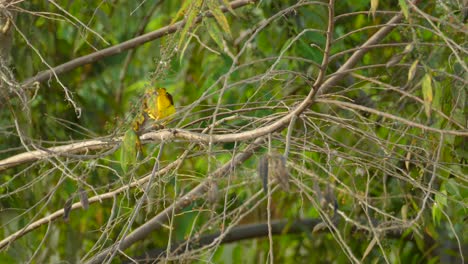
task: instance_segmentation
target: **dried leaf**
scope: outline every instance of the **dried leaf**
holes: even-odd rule
[[[132,128],[135,132],[139,132],[142,128],[144,123],[145,123],[145,117],[144,113],[139,113],[134,119],[132,124]]]
[[[361,262],[365,261],[364,260],[372,250],[376,244],[377,240],[376,236],[375,235],[367,247],[362,257]]]
[[[387,69],[388,68],[393,66],[397,64],[403,59],[404,55],[405,54],[399,53],[401,54],[397,54],[393,56],[390,59],[386,64]]]
[[[410,168],[411,153],[413,152],[409,151],[408,151],[405,158],[405,167],[408,172]]]
[[[258,175],[262,182],[264,192],[265,192],[266,195],[268,192],[267,188],[268,186],[268,160],[267,156],[262,156],[259,161],[258,166]]]
[[[411,43],[407,45],[404,50],[403,53],[405,55],[409,53],[413,50],[414,46],[414,43]]]
[[[67,222],[68,222],[71,210],[72,209],[73,197],[69,197],[65,203],[64,207],[64,211],[63,220]]]
[[[414,45],[415,44],[411,43],[407,45],[403,51],[404,52],[394,55],[386,64],[386,66],[387,68],[395,65],[399,63],[404,57],[406,55],[412,51],[414,47]]]
[[[408,82],[409,82],[414,78],[416,71],[419,61],[418,59],[414,61],[411,66],[408,72]]]
[[[82,206],[83,209],[86,210],[89,208],[89,202],[88,197],[86,191],[82,188],[80,186],[79,190],[80,202]]]
[[[372,15],[373,19],[375,19],[375,14],[378,8],[379,2],[379,0],[371,0],[371,6],[370,11]]]
[[[289,174],[286,167],[286,161],[285,157],[280,154],[273,154],[269,156],[270,160],[269,161],[269,171],[274,179],[276,179],[284,191],[289,191]]]
[[[215,204],[218,202],[219,198],[219,190],[218,185],[215,181],[211,181],[209,184],[209,188],[207,194],[207,199],[211,204]]]
[[[404,204],[401,209],[402,220],[405,221],[407,221],[408,217],[408,205],[406,204]]]
[[[336,211],[338,208],[338,204],[337,199],[334,193],[333,189],[330,184],[331,183],[328,183],[325,191],[323,196],[325,201],[326,201],[326,205],[324,209],[325,210],[330,211],[331,209],[329,205],[333,205],[333,212],[336,213]]]
[[[263,183],[263,188],[265,193],[267,193],[268,181],[269,177],[270,177],[276,180],[284,191],[289,191],[289,173],[286,166],[286,160],[284,156],[278,153],[273,154],[265,155],[260,158],[258,165],[258,174],[261,179]]]
[[[312,231],[312,233],[314,233],[318,232],[322,230],[325,230],[327,228],[327,224],[324,222],[320,222],[322,223],[317,223],[319,224],[315,225]]]

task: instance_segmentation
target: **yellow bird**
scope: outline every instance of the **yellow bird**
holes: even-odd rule
[[[172,95],[167,92],[165,88],[158,88],[156,89],[149,89],[145,94],[143,104],[143,112],[136,116],[132,125],[134,130],[140,133],[149,128],[148,126],[151,120],[158,120],[165,119],[162,125],[151,124],[151,129],[164,127],[165,123],[166,123],[170,120],[172,115],[176,112],[173,101]]]
[[[158,88],[156,89],[152,89],[147,92],[147,96],[145,101],[144,110],[148,115],[151,119],[158,120],[166,118],[172,115],[176,112],[173,101],[173,98],[171,94],[167,92],[165,88]]]

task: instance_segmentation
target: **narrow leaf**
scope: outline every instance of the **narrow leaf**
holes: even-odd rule
[[[189,10],[191,1],[183,1],[183,3],[181,7],[178,11],[176,15],[174,17],[171,22],[171,24],[173,24],[180,18],[184,16],[187,12]]]
[[[402,220],[405,221],[407,221],[408,217],[408,205],[406,204],[404,204],[401,209]]]
[[[418,59],[414,61],[411,66],[408,72],[408,82],[409,82],[414,78],[416,71],[419,61]]]
[[[207,29],[210,36],[221,49],[222,50],[224,50],[223,38],[222,33],[216,23],[215,23],[211,20],[204,20],[204,24],[206,29]]]
[[[267,189],[268,183],[268,157],[264,155],[264,156],[261,157],[258,164],[258,175],[262,182],[264,192],[267,193],[268,193]]]
[[[231,35],[230,28],[226,18],[219,5],[218,4],[218,0],[208,0],[207,3],[209,9],[215,18],[217,22],[223,30],[223,31],[227,33],[230,38]]]
[[[463,197],[459,187],[455,180],[452,178],[449,178],[445,184],[446,192],[458,198],[463,199]],[[462,185],[461,188],[464,188]]]
[[[284,156],[280,154],[275,153],[275,154],[270,155],[269,166],[269,171],[271,171],[272,176],[276,179],[281,187],[284,191],[289,191],[289,174],[286,167],[286,160]]]
[[[408,6],[406,2],[406,0],[399,0],[399,4],[404,15],[407,20],[409,17],[409,10]]]
[[[430,117],[431,111],[431,106],[433,99],[432,82],[431,77],[429,73],[428,73],[423,77],[422,84],[422,91],[423,95],[425,112],[427,117]]]
[[[182,64],[183,56],[190,43],[190,42],[194,35],[193,34],[189,34],[191,35],[187,38],[187,40],[183,46],[180,50],[180,54],[179,63]],[[197,30],[193,30],[194,33]]]
[[[375,19],[375,15],[378,8],[379,2],[379,0],[371,0],[371,6],[370,11],[372,15],[373,19]]]
[[[413,50],[414,46],[414,43],[409,43],[411,44],[406,45],[404,50],[403,53],[404,55],[405,53],[405,55],[409,53]]]
[[[414,46],[414,44],[413,43],[409,43],[405,48],[402,53],[396,54],[387,62],[386,66],[387,68],[393,66],[397,64],[409,53],[413,50]]]
[[[392,57],[386,64],[387,69],[388,68],[393,66],[397,64],[403,59],[404,55],[405,54],[399,53],[401,54],[397,54],[393,56]]]
[[[209,188],[207,192],[207,201],[212,204],[216,204],[218,201],[220,197],[219,189],[218,185],[215,181],[211,181],[208,188]]]
[[[139,143],[139,139],[136,133],[133,129],[129,129],[125,134],[123,140],[121,152],[121,166],[123,171],[126,172],[130,164],[134,164],[136,161],[137,152]]]
[[[408,172],[410,168],[411,152],[411,150],[407,151],[407,153],[405,159],[405,167]]]
[[[82,188],[80,186],[79,190],[80,202],[84,210],[87,210],[89,207],[89,202],[88,197],[86,191]]]
[[[186,22],[180,34],[180,38],[178,46],[178,49],[180,49],[182,45],[185,41],[186,36],[189,31],[195,23],[196,22],[196,18],[200,11],[202,6],[203,0],[193,0],[188,11]]]
[[[378,237],[374,236],[370,243],[368,245],[361,259],[361,262],[363,262],[366,257],[367,257],[372,250],[376,244],[377,242],[377,238]]]
[[[440,225],[441,217],[442,219],[442,214],[440,206],[438,203],[434,203],[432,207],[432,219],[435,226],[439,226]]]
[[[438,192],[435,196],[435,201],[432,207],[432,215],[433,221],[436,226],[439,226],[442,216],[442,212],[447,205],[447,194],[446,190],[441,190],[439,194]]]
[[[312,231],[312,233],[316,233],[320,231],[325,230],[328,226],[325,222],[321,222],[316,225],[314,227]]]
[[[73,200],[73,196],[71,197],[69,197],[65,203],[64,208],[63,220],[67,222],[69,219],[70,213],[72,208]]]

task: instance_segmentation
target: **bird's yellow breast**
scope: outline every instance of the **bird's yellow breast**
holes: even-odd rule
[[[168,117],[175,113],[175,109],[172,96],[168,93],[165,88],[157,88],[155,94],[154,90],[150,91],[146,102],[145,111],[151,119],[159,120]]]

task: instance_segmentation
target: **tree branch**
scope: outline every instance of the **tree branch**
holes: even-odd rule
[[[209,135],[181,129],[167,129],[151,132],[144,134],[140,137],[143,143],[168,141],[176,139],[182,139],[190,142],[207,143],[227,143],[251,140],[268,134],[278,130],[285,125],[289,123],[292,113],[300,114],[301,112],[294,111],[281,119],[267,126],[253,130],[244,132],[218,135]],[[114,139],[90,140],[61,146],[48,148],[43,150],[38,150],[21,153],[2,160],[0,160],[0,171],[28,162],[59,156],[66,156],[71,153],[79,153],[111,147],[121,143],[122,137]],[[425,130],[441,134],[454,135],[468,137],[468,131],[464,129],[460,130],[445,130],[431,127],[404,119],[400,117],[351,103],[340,102],[340,104],[345,105],[350,108],[354,108],[377,114],[402,123]],[[329,103],[324,99],[320,99],[319,102]]]
[[[323,221],[319,218],[309,218],[307,219],[301,219],[292,221],[285,219],[271,221],[271,231],[272,235],[295,234],[306,232],[310,232],[315,226]],[[235,242],[237,241],[268,236],[268,223],[264,223],[250,224],[237,226],[228,231],[227,234],[223,234],[223,237],[220,243],[222,244]],[[221,236],[221,232],[218,232],[202,236],[198,239],[193,239],[189,241],[183,241],[173,244],[170,248],[176,249],[170,253],[172,254],[177,255],[184,253],[186,248],[181,246],[189,242],[189,248],[190,250],[202,247],[210,244],[216,239]],[[145,252],[145,254],[137,257],[133,257],[131,258],[139,263],[152,263],[165,257],[167,249],[165,248],[160,248]]]
[[[308,108],[312,102],[312,98],[325,93],[331,87],[344,76],[352,71],[352,67],[358,63],[371,46],[375,45],[385,37],[402,20],[403,16],[401,13],[394,17],[381,28],[354,53],[332,76],[325,80],[323,84],[308,95],[307,97],[298,107],[282,118],[271,124],[254,130],[238,133],[218,135],[209,135],[191,132],[179,129],[164,130],[148,133],[142,136],[142,140],[161,141],[161,140],[184,139],[195,142],[216,143],[221,143],[250,140],[279,130],[289,124],[291,117],[298,115]],[[30,152],[22,153],[0,161],[0,171],[4,170],[22,163],[46,158],[65,153],[74,153],[95,149],[108,147],[113,144],[120,143],[121,139],[109,141],[97,140],[85,141],[69,145],[50,148],[46,151],[39,150]],[[437,133],[464,136],[468,136],[468,131],[462,130],[443,130],[417,124],[419,128]],[[233,1],[231,7],[239,7],[247,4],[253,1]],[[133,40],[141,38],[146,39],[148,34],[146,34]],[[164,28],[157,31],[162,33]],[[128,41],[119,45],[124,45]],[[86,56],[100,53],[98,52]],[[149,34],[155,34],[156,31]],[[80,58],[78,59],[83,59],[87,56]],[[168,27],[176,26],[174,25]],[[63,65],[57,67],[65,66]]]
[[[118,54],[141,45],[145,43],[162,37],[166,35],[174,33],[185,25],[186,21],[184,20],[171,25],[167,26],[146,34],[137,37],[113,46],[75,59],[45,71],[39,72],[36,76],[29,78],[22,83],[22,86],[28,86],[35,82],[42,82],[52,77],[54,72],[57,75],[64,73],[81,66],[98,61],[104,58]],[[257,0],[237,0],[231,2],[231,8],[236,9],[255,2]],[[196,23],[201,22],[203,18],[199,16],[196,20]],[[229,10],[225,7],[221,7],[223,12],[227,12]],[[207,17],[212,17],[212,13],[207,13]]]
[[[154,217],[136,229],[126,237],[121,240],[111,247],[104,250],[91,259],[88,263],[103,263],[106,258],[110,256],[114,250],[124,250],[136,242],[145,238],[153,231],[158,229],[172,217],[173,213],[177,213],[189,205],[206,192],[208,188],[209,180],[205,180],[192,189],[191,191],[181,197]],[[264,139],[262,138],[257,138],[254,142],[249,145],[244,151],[238,154],[231,160],[226,163],[208,176],[207,179],[218,178],[229,174],[232,169],[250,158],[256,149],[259,148]]]
[[[272,124],[256,129],[257,138],[244,152],[239,154],[223,166],[214,172],[212,177],[215,178],[226,173],[233,167],[241,163],[251,156],[253,151],[264,140],[260,136],[269,134],[279,130],[288,125],[292,117],[299,115],[313,103],[313,98],[319,91],[322,94],[344,76],[347,74],[347,70],[353,67],[364,55],[368,50],[367,45],[372,45],[382,40],[394,28],[394,24],[399,22],[403,16],[401,13],[392,19],[379,30],[367,41],[362,46],[360,50],[356,51],[334,75],[321,84],[316,82],[313,86],[317,85],[299,105],[287,115],[281,118]],[[191,204],[198,196],[206,192],[209,181],[205,180],[185,195],[147,222],[135,230],[125,238],[121,240],[111,247],[104,250],[87,263],[101,263],[116,250],[123,251],[137,241],[145,238],[153,231],[159,229],[164,223],[168,221],[173,214],[179,212],[184,208]],[[235,134],[229,134],[223,136],[240,135],[248,135],[254,131],[248,131]],[[214,135],[209,136],[210,142],[215,142]],[[326,59],[324,59],[321,70],[323,71],[325,67]],[[218,137],[224,135],[216,135]],[[239,137],[238,141],[242,140]]]
[[[167,140],[175,138],[183,138],[196,141],[201,139],[204,142],[230,142],[250,139],[271,133],[283,128],[289,124],[291,118],[300,114],[312,104],[312,98],[310,93],[306,99],[299,104],[297,108],[293,110],[287,115],[270,125],[251,131],[241,133],[221,135],[212,135],[211,139],[205,134],[192,133],[188,131],[171,129],[154,132],[143,135],[141,139],[152,140]],[[137,229],[119,244],[126,248],[136,241],[142,239],[152,231],[158,228],[167,220],[169,215],[173,212],[178,212],[188,205],[199,195],[204,193],[206,190],[207,181],[201,183],[190,192],[179,199],[146,224]],[[401,20],[402,15],[398,15],[391,20],[385,25],[373,36],[366,43],[362,45],[360,50],[356,51],[346,63],[332,76],[316,89],[323,93],[335,83],[349,72],[349,69],[353,67],[365,53],[368,47],[365,45],[372,45],[380,41],[394,28],[394,24]],[[87,142],[75,143],[82,144],[66,150],[60,151],[76,151],[79,149],[87,149],[91,146],[97,146],[105,144],[115,144],[114,141],[94,141],[94,145]],[[0,246],[0,248],[13,241],[23,234],[23,229],[1,241],[7,243]],[[231,166],[235,166],[234,162],[230,162],[213,173],[220,174],[228,172]],[[237,161],[236,166],[253,154],[247,153],[238,154],[247,156],[236,156]],[[8,164],[6,160],[11,160],[12,157],[0,162],[0,170],[5,169]],[[468,134],[468,132],[456,131],[443,131],[440,133]],[[257,138],[257,140],[246,149],[255,148],[262,138]],[[47,152],[40,152],[35,155],[42,155],[46,157],[51,154]],[[106,256],[106,250],[100,254],[101,258]],[[29,156],[29,160],[35,160],[39,158]],[[60,210],[55,214],[60,215],[64,210]],[[49,149],[53,151],[61,147],[56,147]],[[35,223],[39,226],[47,222]],[[27,156],[28,153],[23,153],[16,156],[23,155]],[[58,217],[56,215],[52,220]],[[148,227],[147,224],[153,226]]]
[[[221,238],[220,244],[225,244],[250,239],[268,237],[268,222],[240,225],[229,230],[225,234],[218,232],[201,236],[197,239],[184,240],[171,245],[172,251],[170,256],[175,256],[183,254],[186,249],[185,245],[188,244],[188,249],[191,250],[197,249],[210,244],[217,239]],[[293,221],[288,219],[282,219],[271,221],[271,231],[272,235],[300,234],[313,231],[314,227],[325,222],[320,218],[306,218],[304,219],[298,219]],[[167,247],[147,251],[142,255],[130,258],[138,263],[154,263],[161,260],[166,257]],[[414,241],[414,234],[409,234],[403,238],[402,235],[405,230],[390,230],[382,233],[386,236],[395,239],[402,239],[410,241]],[[369,234],[368,230],[353,227],[350,232],[358,232],[364,234]],[[435,242],[429,235],[425,234],[423,238],[426,243],[433,245]],[[323,230],[327,233],[327,229],[319,229]],[[129,261],[123,263],[135,263]]]

